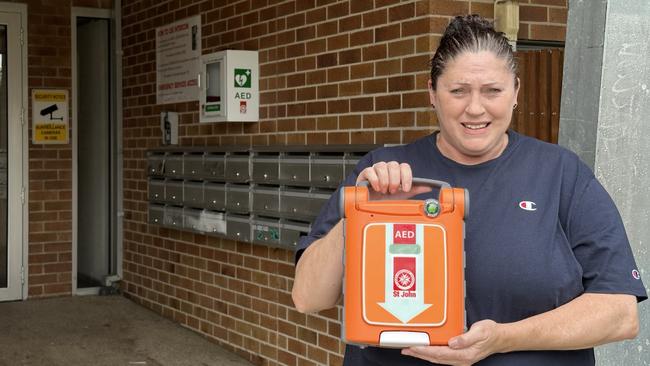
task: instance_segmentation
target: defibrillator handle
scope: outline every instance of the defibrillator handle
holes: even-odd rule
[[[412,178],[412,184],[419,185],[427,185],[431,187],[440,189],[445,188],[451,188],[450,184],[446,182],[437,180],[423,178],[419,178],[416,177]],[[356,186],[368,186],[370,182],[366,181],[361,181],[356,184]]]

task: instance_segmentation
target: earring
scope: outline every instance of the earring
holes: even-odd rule
[[[516,102],[513,107],[513,110],[517,108],[518,106],[518,105]]]
[[[431,104],[432,107],[435,111],[435,105],[433,104]]]

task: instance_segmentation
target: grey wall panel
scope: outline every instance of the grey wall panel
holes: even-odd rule
[[[647,127],[650,114],[650,19],[650,2],[646,0],[602,0],[592,1],[570,0],[565,60],[559,143],[573,150],[594,169],[595,174],[613,198],[621,214],[641,274],[645,279],[646,291],[650,282],[650,257],[648,250],[650,243],[650,157],[650,131]],[[650,302],[639,304],[640,334],[635,340],[601,346],[596,349],[598,365],[650,365]]]
[[[650,284],[650,257],[648,251],[650,244],[650,161],[650,69],[650,2],[646,0],[609,1],[605,34],[605,45],[599,119],[596,148],[595,173],[615,201],[620,211],[641,273],[647,289]],[[599,365],[650,365],[650,305],[647,301],[640,305],[641,332],[638,338],[632,341],[605,346],[598,349]]]

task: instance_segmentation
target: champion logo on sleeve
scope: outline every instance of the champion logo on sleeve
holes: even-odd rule
[[[632,272],[632,277],[637,280],[640,280],[641,277],[639,271],[637,269],[633,269]]]
[[[537,210],[537,206],[535,202],[529,201],[521,201],[518,206],[522,209],[528,211],[535,211]]]

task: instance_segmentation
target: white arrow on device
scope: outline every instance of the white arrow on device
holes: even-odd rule
[[[416,283],[415,297],[399,298],[393,297],[393,283],[394,263],[393,258],[397,256],[390,252],[390,245],[393,241],[393,224],[386,224],[386,231],[385,278],[385,302],[378,304],[402,322],[406,323],[424,311],[432,305],[430,304],[424,304],[424,277],[423,272],[424,252],[423,225],[416,225],[416,244],[420,248],[419,252],[413,254],[403,255],[399,255],[399,257],[415,257],[416,263],[415,279]]]

